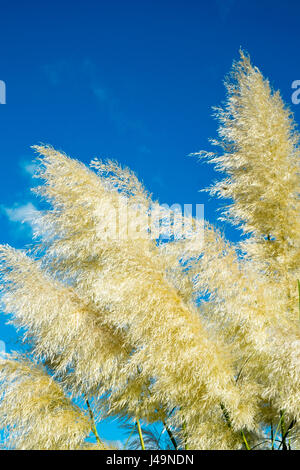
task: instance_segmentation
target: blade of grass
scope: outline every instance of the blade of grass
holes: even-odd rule
[[[284,416],[284,412],[282,411],[280,411],[280,415],[282,419],[281,420],[281,432],[282,440],[281,442],[282,446],[282,450],[287,450],[286,441],[285,443],[286,437],[285,425]]]
[[[186,442],[186,424],[184,421],[183,426],[183,430],[185,441],[184,447],[186,451],[187,449],[188,451],[188,446]]]
[[[291,450],[290,437],[289,440],[288,447],[286,444],[286,440],[295,424],[296,424],[296,420],[293,419],[288,427],[287,431],[285,433],[284,430],[284,425],[282,428],[282,432],[284,432],[283,436],[282,434],[282,439],[280,443],[279,447],[280,449],[281,445],[283,446],[283,450]],[[284,447],[285,445],[285,449]]]
[[[271,419],[271,441],[273,444],[274,436],[273,422]]]
[[[272,443],[271,447],[273,451],[274,449],[274,445],[276,438],[277,435],[280,427],[281,427],[281,422],[283,418],[284,414],[284,410],[280,416],[280,419],[276,428],[273,440],[272,439]]]
[[[135,423],[134,426],[133,426],[128,438],[126,441],[124,448],[125,451],[126,449],[126,448],[131,437],[135,430],[137,423]]]
[[[250,450],[253,450],[263,444],[267,442],[269,442],[270,439],[265,439],[267,440],[262,441],[251,448]]]
[[[177,442],[176,441],[171,430],[165,422],[163,419],[162,422],[165,428],[172,443],[176,451],[177,450],[178,450]]]
[[[221,402],[220,406],[222,410],[224,418],[228,427],[231,429],[232,427],[232,425],[229,413],[224,404],[222,403]],[[251,450],[251,449],[246,439],[245,435],[243,431],[241,431],[241,437],[242,435],[243,442],[246,448],[246,450]]]

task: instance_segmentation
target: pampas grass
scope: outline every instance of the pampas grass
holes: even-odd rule
[[[132,171],[113,162],[92,161],[91,169],[49,146],[36,146],[38,168],[36,176],[42,182],[34,191],[48,203],[48,209],[41,213],[34,233],[35,249],[27,252],[4,246],[0,248],[3,310],[20,332],[28,348],[27,357],[15,354],[0,359],[0,425],[6,432],[4,447],[19,449],[106,449],[115,445],[103,442],[97,423],[106,416],[126,417],[134,423],[132,445],[145,449],[158,442],[175,449],[287,449],[299,447],[300,394],[300,336],[299,323],[300,301],[300,218],[299,135],[290,112],[247,56],[242,53],[226,82],[227,98],[224,107],[216,109],[219,139],[212,142],[221,149],[219,153],[198,153],[226,176],[209,188],[210,193],[229,200],[221,217],[241,229],[241,243],[231,243],[213,226],[168,210],[153,200]],[[158,212],[160,224],[172,219],[170,241],[162,243],[149,229],[149,219]],[[160,423],[167,436],[162,440],[151,435],[151,427],[144,432],[142,424]],[[183,235],[180,231],[183,222],[191,229]]]

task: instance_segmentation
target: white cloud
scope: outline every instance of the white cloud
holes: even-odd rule
[[[32,176],[35,174],[38,167],[38,164],[36,163],[37,162],[24,160],[20,162],[20,165],[24,172]]]
[[[38,221],[40,213],[36,207],[30,202],[23,205],[15,205],[11,208],[2,206],[2,211],[7,217],[11,222],[23,223],[28,224],[31,228],[33,230],[36,228]]]
[[[0,340],[0,359],[3,358],[4,358],[6,351],[6,349],[4,341]]]

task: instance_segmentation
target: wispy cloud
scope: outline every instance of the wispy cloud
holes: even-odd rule
[[[20,166],[25,173],[31,176],[32,176],[35,174],[38,167],[37,163],[33,161],[27,160],[23,160],[20,162]]]
[[[219,15],[222,20],[222,21],[226,21],[228,18],[234,6],[235,2],[235,0],[215,0],[217,8]]]
[[[3,357],[4,357],[6,352],[6,349],[4,341],[0,340],[0,360],[2,356]]]
[[[108,89],[103,87],[98,83],[90,83],[90,89],[100,105],[105,106],[109,117],[110,121],[117,125],[120,129],[124,130],[130,126],[130,124],[121,111],[120,108],[119,102]]]
[[[141,153],[146,154],[150,154],[151,152],[150,148],[145,145],[142,145],[138,147],[138,151]]]
[[[148,131],[145,128],[139,117],[136,118],[126,112],[126,104],[122,103],[118,97],[115,91],[110,88],[105,82],[95,63],[88,58],[80,61],[72,59],[66,59],[43,65],[42,71],[48,82],[51,86],[65,86],[70,82],[79,89],[83,87],[90,92],[91,96],[95,99],[101,109],[107,113],[109,119],[119,131],[124,132],[130,131],[139,133],[143,135],[148,135]]]
[[[100,106],[105,109],[111,122],[121,131],[138,131],[144,134],[145,130],[141,122],[137,120],[134,120],[125,113],[118,98],[115,95],[112,90],[102,84],[97,75],[94,71],[92,64],[87,67],[87,72],[89,76],[89,87],[91,91],[95,97]]]
[[[31,229],[33,232],[37,226],[39,218],[40,213],[38,209],[30,202],[22,205],[16,204],[12,207],[1,206],[1,210],[3,214],[7,217],[10,222],[15,223],[23,224],[23,228]]]
[[[60,84],[62,80],[69,68],[68,66],[68,62],[65,60],[61,60],[50,64],[45,64],[43,67],[43,71],[48,81],[52,86],[56,86]]]
[[[153,181],[151,182],[158,186],[162,188],[165,187],[165,183],[161,175],[159,174],[154,175],[151,179]]]

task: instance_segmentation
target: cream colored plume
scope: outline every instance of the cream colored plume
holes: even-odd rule
[[[42,182],[34,191],[48,203],[48,209],[42,212],[34,235],[36,242],[35,256],[3,245],[0,249],[3,311],[10,315],[12,323],[24,332],[23,339],[31,347],[30,353],[34,360],[45,365],[54,378],[49,377],[39,366],[19,357],[2,360],[2,424],[10,429],[8,445],[19,448],[79,448],[88,450],[109,447],[97,436],[96,421],[101,414],[130,416],[137,422],[142,419],[149,423],[161,420],[169,436],[172,429],[180,447],[192,449],[239,449],[274,445],[266,436],[275,423],[280,429],[282,446],[299,446],[300,394],[300,282],[300,215],[299,136],[289,111],[248,57],[242,54],[226,84],[228,95],[224,107],[215,110],[220,123],[219,136],[220,155],[202,152],[225,176],[210,189],[211,193],[230,200],[222,216],[243,229],[242,243],[230,243],[218,230],[202,220],[183,215],[154,201],[133,172],[112,161],[93,160],[90,168],[49,146],[35,146],[38,156],[37,176]],[[74,399],[92,400],[97,417],[88,419],[64,396],[64,391]],[[53,413],[60,417],[47,437],[38,426],[41,419],[47,428],[53,423]],[[46,385],[62,398],[44,398]],[[95,435],[98,444],[87,442],[88,424]]]
[[[0,411],[0,424],[7,434],[6,447],[22,450],[66,450],[79,448],[84,442],[90,433],[90,422],[87,416],[67,398],[59,384],[54,381],[41,367],[20,356],[12,356],[0,360],[0,394],[1,398]]]

